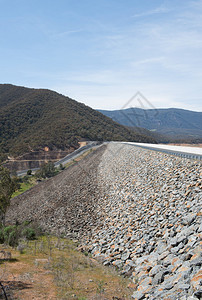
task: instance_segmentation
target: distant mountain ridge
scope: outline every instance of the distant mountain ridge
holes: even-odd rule
[[[76,148],[80,139],[84,138],[90,140],[114,140],[150,142],[156,142],[153,138],[133,131],[128,128],[113,121],[109,118],[87,106],[53,91],[44,89],[34,89],[16,86],[8,84],[0,84],[0,153],[6,153],[14,156],[42,148],[47,146],[51,149],[67,149],[72,146]]]
[[[106,110],[100,110],[98,111],[109,117],[115,121],[123,125],[131,127],[140,127],[163,134],[169,135],[174,137],[185,138],[185,137],[202,138],[202,112],[197,112],[181,109],[172,108],[166,109],[151,109],[131,108],[126,109],[110,111]]]

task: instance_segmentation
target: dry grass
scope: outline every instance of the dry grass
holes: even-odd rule
[[[1,280],[12,297],[8,299],[75,299],[80,300],[89,299],[128,299],[131,292],[127,286],[129,281],[120,276],[113,270],[102,265],[92,258],[84,255],[76,249],[76,244],[69,240],[52,237],[45,237],[45,236],[36,241],[30,242],[23,242],[21,246],[21,252],[11,249],[6,249],[12,252],[12,260],[6,261],[1,259],[0,271]]]

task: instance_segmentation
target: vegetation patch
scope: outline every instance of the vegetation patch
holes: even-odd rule
[[[17,247],[22,239],[31,240],[33,240],[37,238],[41,233],[41,231],[37,225],[33,223],[27,221],[20,225],[19,225],[1,226],[0,229],[0,242],[13,247]]]
[[[20,185],[18,189],[19,190],[17,190],[12,194],[12,198],[21,194],[28,190],[35,185],[36,185],[37,181],[35,177],[34,176],[32,177],[27,179],[21,178],[19,181]]]
[[[29,299],[34,296],[37,299],[75,299],[79,300],[83,299],[130,299],[131,291],[129,287],[129,280],[123,278],[114,270],[104,266],[92,258],[83,254],[77,250],[77,244],[69,240],[47,235],[36,240],[30,241],[26,239],[22,240],[20,246],[24,249],[23,252],[16,248],[7,248],[1,244],[0,248],[4,247],[4,251],[11,251],[14,262],[7,260],[1,259],[2,263],[2,270],[5,270],[1,278],[6,291],[10,299]]]

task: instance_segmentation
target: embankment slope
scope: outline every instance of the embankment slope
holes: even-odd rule
[[[102,260],[105,265],[112,265],[120,269],[123,275],[131,276],[134,283],[134,299],[201,299],[201,271],[200,240],[202,232],[200,207],[202,199],[202,174],[200,162],[181,158],[128,145],[111,143],[96,151],[79,164],[74,166],[50,180],[39,185],[23,195],[14,199],[7,217],[9,221],[17,219],[21,221],[30,218],[37,219],[44,229],[54,232],[69,234],[73,237],[78,237],[81,242],[81,249],[90,252],[96,257]]]
[[[43,230],[51,233],[58,234],[74,238],[78,238],[83,235],[88,233],[99,220],[99,216],[97,214],[97,199],[99,199],[99,191],[97,185],[97,169],[102,155],[106,146],[101,146],[101,147],[92,152],[81,161],[75,164],[56,176],[46,181],[40,183],[36,186],[11,200],[11,205],[8,211],[6,219],[8,223],[22,222],[26,220],[30,220],[38,223]]]

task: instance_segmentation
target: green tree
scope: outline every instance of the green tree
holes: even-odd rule
[[[32,175],[32,170],[30,168],[27,172],[27,175]]]
[[[48,178],[52,177],[56,175],[57,171],[55,167],[53,162],[49,162],[47,163],[42,165],[40,169],[36,172],[35,176],[39,178]]]
[[[60,170],[64,170],[65,168],[62,164],[61,162],[58,169]]]
[[[10,200],[14,191],[18,189],[19,187],[18,179],[15,177],[11,178],[9,170],[3,167],[0,167],[0,214],[1,222],[5,227],[5,216],[7,209],[8,208],[10,204]]]

